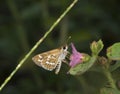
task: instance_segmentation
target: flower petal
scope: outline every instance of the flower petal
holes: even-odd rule
[[[73,67],[77,64],[82,62],[82,60],[81,60],[83,56],[82,55],[81,53],[77,51],[73,43],[71,43],[72,51],[72,55],[70,57],[70,61],[69,65],[72,67]]]

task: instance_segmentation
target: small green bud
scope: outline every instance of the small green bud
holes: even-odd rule
[[[92,55],[98,55],[103,48],[103,46],[104,46],[102,41],[101,40],[97,41],[99,42],[93,41],[90,46],[92,53]]]

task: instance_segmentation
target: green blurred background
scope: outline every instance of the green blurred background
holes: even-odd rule
[[[69,5],[73,0],[1,0],[0,3],[0,85],[5,79],[14,69],[18,63],[24,56],[35,44],[45,33],[50,27]],[[120,41],[120,0],[79,0],[77,4],[73,8],[53,31],[42,43],[39,47],[34,53],[33,55],[58,47],[70,36],[72,37],[70,41],[74,43],[79,52],[84,52],[89,54],[91,53],[89,47],[91,42],[95,40],[102,39],[105,45],[104,49],[101,55],[105,55],[106,51],[106,48],[116,42]],[[66,73],[70,69],[66,64],[62,64],[62,67],[60,71],[59,75],[55,75],[54,72],[50,72],[43,69],[39,67],[34,64],[30,57],[23,65],[13,77],[7,85],[5,86],[0,94],[99,94],[100,89],[105,85],[105,80],[106,80],[105,76],[101,73],[97,72],[87,72],[80,76],[72,76]],[[119,79],[120,81],[120,77],[116,77]]]

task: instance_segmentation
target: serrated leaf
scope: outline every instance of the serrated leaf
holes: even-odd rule
[[[120,60],[120,42],[116,43],[111,46],[107,49],[107,57],[112,60]]]

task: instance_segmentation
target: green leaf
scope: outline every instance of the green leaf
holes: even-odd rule
[[[111,46],[107,49],[107,57],[112,60],[120,60],[120,42],[116,43]]]
[[[112,72],[119,68],[120,66],[120,61],[117,61],[115,64],[110,66],[109,70]]]
[[[91,66],[92,68],[92,66],[96,60],[98,58],[95,56],[91,57],[90,58],[88,61],[84,62],[83,62],[79,64],[74,67],[72,67],[69,71],[70,74],[73,75],[80,75],[87,71]]]
[[[101,40],[97,41],[99,42],[93,41],[90,47],[92,52],[92,55],[98,55],[103,48],[104,46],[102,41]]]
[[[116,90],[118,89],[108,88],[102,88],[100,92],[100,94],[120,94],[120,91]]]

